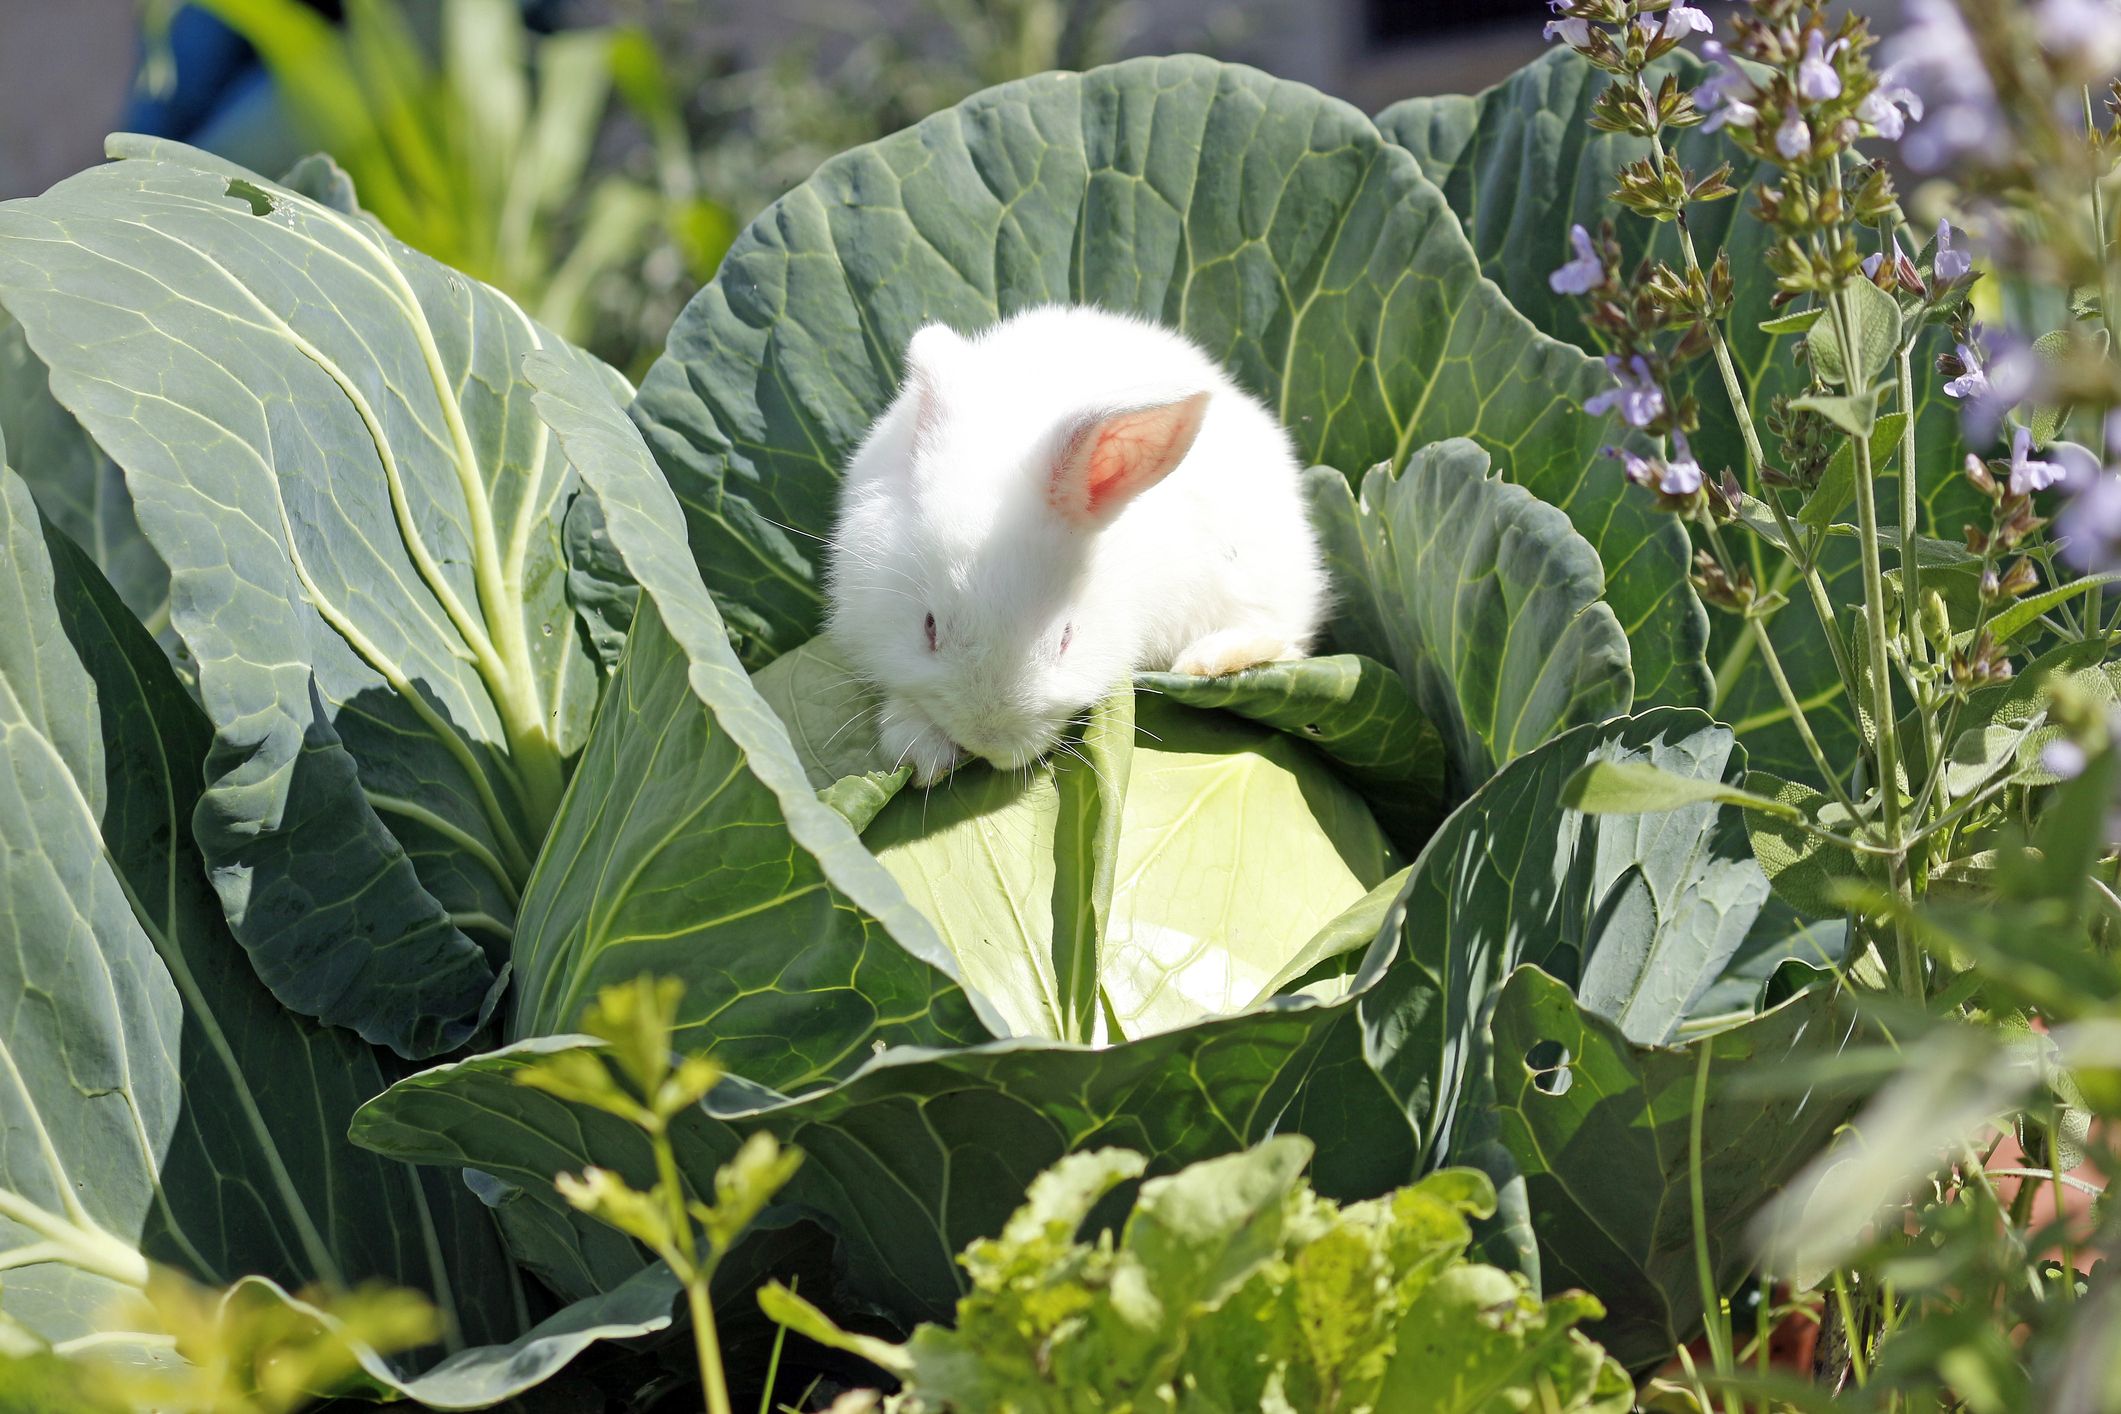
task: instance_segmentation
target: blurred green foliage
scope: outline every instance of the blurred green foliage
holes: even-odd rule
[[[917,0],[909,24],[883,26],[869,8],[849,3],[754,66],[712,36],[713,9],[695,0],[609,0],[600,25],[540,35],[527,24],[517,0],[348,0],[339,25],[297,0],[194,0],[252,43],[268,70],[303,144],[330,155],[351,178],[360,203],[409,244],[512,295],[539,321],[638,378],[659,351],[676,312],[712,274],[741,224],[833,154],[907,125],[994,83],[1052,69],[1090,67],[1116,56],[1129,19],[1120,0]],[[156,41],[174,8],[170,0],[141,0],[148,40],[143,83],[167,83],[167,50]]]
[[[735,231],[733,212],[701,194],[670,84],[652,44],[640,32],[595,27],[542,36],[530,31],[515,0],[448,0],[417,14],[396,0],[350,0],[341,26],[294,0],[198,0],[257,49],[305,142],[331,155],[350,174],[361,204],[408,243],[512,295],[546,326],[627,366],[640,366],[661,338],[659,330],[628,331],[608,311],[652,252],[667,246],[692,282],[707,279]],[[605,168],[597,153],[615,90],[657,142],[650,177]],[[430,18],[431,37],[415,22]]]

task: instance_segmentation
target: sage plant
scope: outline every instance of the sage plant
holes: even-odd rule
[[[1610,76],[1592,109],[1592,126],[1638,139],[1642,153],[1619,170],[1611,203],[1677,229],[1678,260],[1627,261],[1613,225],[1572,229],[1551,287],[1585,301],[1584,320],[1606,347],[1615,386],[1584,409],[1617,413],[1622,434],[1608,454],[1659,508],[1684,520],[1696,545],[1694,585],[1708,605],[1739,617],[1815,769],[1821,797],[1753,799],[1761,825],[1802,841],[1795,851],[1830,874],[1881,977],[1914,998],[1930,991],[1930,970],[1907,919],[1934,881],[1978,874],[1998,832],[2031,815],[2035,793],[2081,756],[2043,686],[1998,693],[2028,653],[2047,680],[2100,658],[2115,625],[2100,604],[2106,569],[2121,559],[2120,368],[2114,360],[2111,180],[2121,88],[2092,83],[2121,60],[2121,11],[2098,1],[1910,0],[1905,26],[1882,46],[1865,21],[1812,0],[1757,0],[1712,8],[1665,0],[1551,0],[1547,35]],[[1727,251],[1698,249],[1689,216],[1705,203],[1733,199],[1764,227],[1777,315],[1761,328],[1783,336],[1807,383],[1799,395],[1755,400],[1732,359],[1733,280]],[[1864,727],[1855,749],[1829,754],[1767,628],[1795,598],[1804,599],[1831,654],[1847,716]],[[1742,467],[1704,466],[1687,369],[1710,358],[1744,444]],[[1962,545],[1922,535],[1924,492],[1963,476],[1975,494]],[[1975,304],[2018,310],[2059,289],[2076,317],[2035,339],[2020,327],[1984,327]],[[1961,406],[1962,446],[1919,446],[1916,411],[1934,393]],[[1953,177],[1924,193],[1947,214],[1917,234],[1896,191],[1895,169]],[[1674,133],[1695,126],[1724,135],[1728,161],[1696,173],[1673,154]],[[1856,594],[1837,593],[1821,566],[1833,537],[1853,535],[1860,561]],[[1689,88],[1668,56],[1692,45],[1711,67]],[[1762,579],[1741,536],[1756,538],[1780,567]],[[1951,353],[1918,359],[1918,345],[1947,328]],[[1854,524],[1834,523],[1852,499]]]

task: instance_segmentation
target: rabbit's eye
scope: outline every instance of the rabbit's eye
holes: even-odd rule
[[[932,653],[937,647],[937,627],[934,615],[930,612],[926,614],[924,621],[924,628],[927,646]]]
[[[1072,641],[1073,631],[1073,625],[1070,623],[1065,625],[1059,641],[1058,653],[1064,654]]]

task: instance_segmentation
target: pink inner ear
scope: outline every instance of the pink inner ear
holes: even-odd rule
[[[1200,429],[1209,395],[1203,392],[1169,404],[1114,414],[1086,427],[1074,437],[1054,470],[1050,500],[1070,520],[1095,523],[1108,519],[1126,503],[1173,471],[1189,452]]]

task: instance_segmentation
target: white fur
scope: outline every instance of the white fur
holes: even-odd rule
[[[1325,613],[1326,584],[1291,442],[1272,414],[1183,336],[1146,322],[1085,307],[1047,306],[1016,314],[969,340],[931,324],[908,347],[906,384],[850,460],[828,555],[829,631],[843,654],[885,694],[879,729],[884,749],[928,784],[969,752],[1008,768],[1029,764],[1050,749],[1069,722],[1134,671],[1171,669],[1214,675],[1306,653]],[[1069,518],[1053,488],[1056,470],[1105,414],[1172,407],[1201,392],[1210,394],[1190,447],[1166,476],[1124,502],[1100,527]],[[925,614],[938,621],[937,648],[926,643]]]

